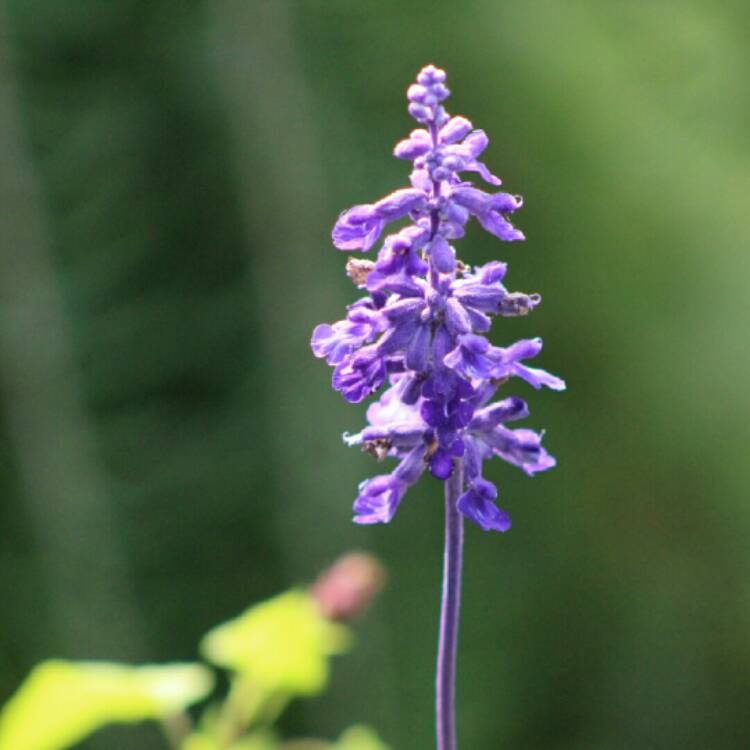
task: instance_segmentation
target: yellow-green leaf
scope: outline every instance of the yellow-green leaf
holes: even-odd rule
[[[276,750],[278,744],[275,736],[271,731],[263,730],[244,737],[233,744],[228,748],[217,739],[206,733],[198,732],[190,735],[182,745],[181,750],[226,750],[261,750]]]
[[[389,750],[388,746],[383,743],[372,728],[362,725],[355,725],[346,730],[340,737],[335,746],[335,750]]]
[[[260,731],[247,736],[243,738],[231,746],[230,750],[276,750],[278,747],[278,742],[274,734],[269,731]]]
[[[63,750],[104,725],[114,722],[135,722],[168,716],[205,697],[211,690],[213,679],[211,672],[201,665],[187,664],[136,667],[104,662],[71,662],[52,660],[37,665],[0,713],[0,750]]]
[[[181,745],[181,750],[222,750],[217,740],[208,734],[196,732],[188,736]]]
[[[349,631],[344,626],[333,624],[322,617],[313,598],[304,591],[293,590],[250,608],[238,617],[213,629],[204,637],[201,647],[203,655],[212,663],[248,676],[264,691],[303,695],[313,694],[322,690],[328,678],[328,656],[345,651],[349,641]]]

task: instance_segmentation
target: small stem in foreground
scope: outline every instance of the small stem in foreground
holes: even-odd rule
[[[171,750],[180,750],[184,742],[189,736],[193,729],[193,723],[189,714],[186,712],[178,712],[164,717],[161,722],[163,730]]]
[[[443,580],[436,681],[436,729],[438,750],[456,750],[455,691],[456,659],[458,636],[463,542],[463,517],[455,507],[463,487],[462,466],[460,460],[454,460],[453,474],[445,483],[445,507],[446,515]]]

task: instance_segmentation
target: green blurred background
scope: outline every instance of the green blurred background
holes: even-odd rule
[[[459,689],[461,746],[470,750],[722,750],[750,744],[750,456],[750,323],[748,241],[750,237],[750,5],[738,0],[567,0],[420,2],[320,0],[6,0],[0,7],[0,703],[36,662],[50,656],[138,661],[192,659],[201,634],[258,598],[308,579],[341,552],[354,547],[375,551],[389,566],[390,585],[361,627],[357,651],[337,663],[330,693],[290,712],[287,728],[334,737],[349,722],[369,721],[396,750],[432,747],[432,688],[442,537],[440,485],[426,478],[409,496],[391,527],[358,528],[349,522],[356,483],[375,471],[370,459],[342,446],[340,433],[360,427],[365,406],[350,407],[328,387],[330,371],[307,347],[314,324],[337,319],[355,293],[328,238],[338,211],[404,185],[408,166],[389,157],[391,146],[411,128],[402,93],[421,65],[432,61],[449,71],[450,111],[466,115],[492,138],[485,162],[527,201],[516,222],[529,238],[523,246],[499,244],[474,227],[459,250],[468,261],[508,260],[510,287],[544,293],[545,303],[530,319],[498,321],[493,338],[499,345],[531,334],[545,337],[542,365],[568,379],[566,394],[525,393],[559,468],[532,481],[500,461],[489,470],[515,523],[505,537],[468,528]],[[160,748],[156,731],[122,729],[99,734],[85,747],[126,750]]]

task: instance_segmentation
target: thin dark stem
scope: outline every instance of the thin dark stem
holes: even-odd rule
[[[453,474],[445,483],[445,505],[446,517],[442,599],[436,678],[436,720],[437,750],[456,750],[455,693],[456,659],[458,638],[463,540],[463,517],[455,507],[462,490],[463,482],[461,461],[455,460]]]

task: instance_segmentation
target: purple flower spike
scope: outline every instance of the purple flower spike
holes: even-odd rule
[[[456,261],[454,251],[443,236],[439,235],[432,240],[429,246],[429,255],[436,270],[441,273],[452,273],[456,267]]]
[[[367,251],[374,245],[381,233],[385,222],[376,216],[374,206],[370,205],[360,205],[347,210],[341,214],[332,232],[333,243],[339,250],[358,250]]]
[[[355,514],[354,521],[361,524],[388,523],[392,518],[400,502],[408,487],[418,480],[424,469],[423,455],[425,451],[421,446],[411,450],[392,474],[378,476],[364,482],[359,486],[359,495],[354,504],[353,509]]]
[[[365,481],[359,487],[360,492],[353,506],[355,522],[361,524],[387,523],[392,519],[407,487],[396,481],[391,475],[381,475]]]
[[[488,232],[505,242],[524,240],[524,235],[509,220],[524,204],[519,195],[494,191],[501,182],[479,159],[489,145],[488,135],[462,116],[450,116],[443,106],[449,95],[444,70],[427,65],[407,91],[408,110],[419,126],[393,148],[394,157],[413,162],[408,185],[368,204],[354,206],[340,215],[331,234],[337,249],[366,252],[377,244],[387,224],[403,222],[381,241],[376,260],[350,260],[349,275],[366,296],[351,305],[344,320],[315,327],[311,344],[314,354],[334,367],[332,385],[350,402],[359,402],[387,386],[367,410],[368,426],[356,434],[343,436],[347,445],[355,445],[379,460],[396,459],[396,470],[362,482],[354,506],[355,521],[360,524],[387,523],[392,519],[406,492],[426,471],[439,481],[455,483],[454,508],[484,530],[506,532],[511,526],[509,514],[496,505],[497,489],[483,477],[483,462],[497,456],[530,476],[553,467],[556,461],[541,445],[543,434],[527,429],[509,429],[508,423],[528,418],[529,408],[521,398],[509,394],[493,402],[497,390],[513,377],[539,389],[565,390],[562,379],[524,362],[540,355],[542,339],[524,339],[500,348],[487,338],[493,319],[527,315],[541,303],[541,295],[510,291],[504,285],[507,265],[497,260],[473,269],[457,259],[453,241],[464,237],[465,225],[473,218]],[[490,187],[485,190],[465,179],[474,173]]]
[[[508,531],[511,527],[511,520],[509,514],[497,507],[494,502],[497,496],[497,490],[493,484],[479,477],[470,486],[469,490],[460,497],[457,503],[458,510],[465,516],[485,530],[493,530],[503,532]]]

